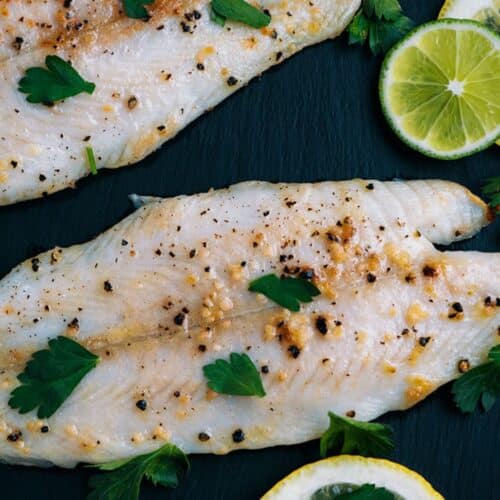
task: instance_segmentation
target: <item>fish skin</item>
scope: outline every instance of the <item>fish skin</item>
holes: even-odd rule
[[[360,0],[319,0],[313,3],[306,0],[263,0],[259,3],[272,13],[272,23],[261,31],[239,23],[228,22],[225,29],[210,20],[209,0],[159,0],[153,5],[149,22],[110,15],[110,21],[64,39],[54,48],[40,43],[38,47],[0,61],[0,103],[3,119],[0,123],[0,205],[40,197],[75,185],[76,181],[90,174],[85,148],[93,147],[98,168],[117,168],[139,161],[175,135],[188,124],[269,68],[305,47],[339,35],[347,25],[360,5]],[[81,94],[49,107],[26,102],[26,95],[18,91],[18,83],[28,67],[43,66],[45,57],[50,54],[69,59],[85,80],[96,83],[93,95]],[[201,12],[201,19],[188,21],[184,13]],[[131,110],[127,102],[133,98],[135,105]]]
[[[485,297],[500,297],[500,253],[439,252],[432,243],[446,244],[475,234],[488,223],[489,213],[485,204],[461,186],[445,181],[386,182],[356,180],[313,184],[242,183],[223,190],[163,200],[146,196],[140,209],[89,243],[39,255],[38,260],[22,263],[0,282],[0,457],[3,462],[71,467],[80,462],[97,463],[149,452],[168,440],[188,453],[227,453],[231,450],[297,443],[316,438],[328,427],[328,410],[342,415],[354,411],[357,419],[370,420],[388,411],[409,408],[444,383],[458,376],[458,361],[467,358],[473,367],[486,359],[489,348],[498,343],[499,307],[485,304]],[[9,394],[17,385],[15,378],[31,354],[57,335],[70,335],[102,359],[52,417],[38,422],[33,411],[23,416],[8,407]],[[227,359],[231,352],[246,352],[259,369],[266,364],[270,372],[262,375],[266,398],[217,395],[208,390],[201,367],[220,358]],[[323,293],[295,315],[247,290],[249,281],[265,273],[284,273],[287,269],[314,270],[314,282]],[[315,325],[319,315],[326,318],[329,332],[323,336]],[[241,428],[246,440],[235,444],[231,434]],[[464,314],[450,318],[455,302],[460,302]],[[6,436],[15,431],[22,431],[21,439],[11,443]],[[177,325],[174,317],[186,307],[183,325]],[[301,350],[297,359],[289,355],[292,344]],[[148,402],[145,412],[135,406],[140,398]],[[435,276],[424,276],[424,267],[435,269]],[[199,441],[201,431],[211,436],[208,441]],[[68,326],[76,316],[79,324],[77,329]],[[40,425],[49,425],[49,433],[40,433]],[[105,279],[112,285],[112,291],[104,290]],[[377,280],[368,282],[369,271]]]

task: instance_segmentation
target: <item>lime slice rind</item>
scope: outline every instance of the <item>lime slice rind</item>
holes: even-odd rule
[[[431,22],[419,27],[397,44],[388,54],[383,64],[380,78],[379,91],[383,112],[391,127],[403,142],[427,156],[447,160],[456,159],[471,155],[487,148],[500,138],[500,111],[497,106],[497,98],[476,89],[474,85],[494,86],[498,77],[495,67],[491,72],[491,78],[484,78],[484,73],[480,81],[464,79],[451,81],[449,76],[454,74],[448,70],[454,66],[452,63],[446,72],[441,66],[447,57],[434,58],[425,53],[426,59],[436,66],[434,70],[428,70],[427,77],[418,71],[423,59],[404,62],[407,51],[417,48],[421,50],[420,40],[426,35],[431,34],[427,38],[432,39],[432,33],[441,30],[457,32],[457,61],[454,68],[456,72],[473,76],[484,61],[479,60],[469,67],[460,64],[460,41],[481,37],[487,41],[487,45],[475,44],[475,56],[481,58],[485,47],[489,46],[491,50],[485,53],[487,59],[500,52],[500,35],[478,22],[467,20],[446,19]],[[403,83],[416,85],[422,88],[426,85],[444,86],[442,80],[436,81],[439,77],[438,72],[447,75],[448,82],[443,88],[448,89],[454,85],[463,85],[456,100],[457,104],[450,105],[450,109],[460,124],[460,131],[456,123],[449,123],[450,117],[441,120],[442,131],[435,128],[434,132],[422,135],[424,124],[409,125],[408,113],[414,113],[416,108],[405,112],[404,108],[411,108],[411,103],[405,103],[395,106],[394,87]],[[477,113],[471,118],[474,107],[480,100],[484,101]],[[467,103],[467,111],[463,113],[462,101]],[[430,120],[424,115],[418,119]],[[411,74],[412,70],[417,73],[416,77]],[[465,120],[474,120],[470,125]],[[425,102],[421,102],[418,106],[425,106]],[[424,81],[430,74],[430,81]],[[447,92],[452,95],[451,89]],[[419,129],[421,133],[415,134]],[[402,64],[402,69],[397,67]]]

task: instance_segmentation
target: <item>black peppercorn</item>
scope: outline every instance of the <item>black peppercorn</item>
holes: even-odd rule
[[[136,407],[142,411],[145,411],[147,408],[147,401],[142,399],[136,402]]]
[[[316,327],[318,330],[322,335],[326,335],[328,332],[328,327],[326,319],[322,316],[318,316],[316,320]]]
[[[431,339],[431,337],[420,337],[419,340],[419,344],[423,347],[425,347]]]
[[[239,443],[245,440],[245,436],[244,432],[240,429],[236,429],[232,434],[232,438],[235,443]]]
[[[174,318],[174,323],[179,326],[181,326],[184,322],[185,318],[185,314],[183,313],[178,313]]]

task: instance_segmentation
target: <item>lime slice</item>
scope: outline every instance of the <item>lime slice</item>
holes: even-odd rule
[[[445,19],[428,23],[417,28],[391,50],[384,61],[380,79],[380,94],[383,111],[391,126],[404,142],[426,155],[442,159],[454,159],[470,155],[488,147],[500,137],[500,35],[480,24],[473,21]]]
[[[367,458],[355,456],[343,455],[329,458],[307,465],[296,470],[279,482],[268,492],[260,500],[302,500],[331,499],[344,493],[355,491],[364,485],[372,485],[376,488],[383,488],[392,494],[392,498],[406,500],[445,500],[423,477],[401,465],[382,459]]]
[[[467,0],[446,0],[438,16],[440,18],[470,19],[479,21],[495,31],[500,32],[500,0],[477,0],[473,1]],[[500,147],[500,139],[497,143]]]

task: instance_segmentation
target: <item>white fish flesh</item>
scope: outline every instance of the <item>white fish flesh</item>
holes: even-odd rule
[[[303,442],[318,437],[328,426],[327,411],[368,421],[388,411],[409,408],[445,382],[459,376],[458,363],[467,359],[472,367],[485,360],[489,349],[499,341],[500,253],[439,252],[432,243],[445,244],[475,235],[488,221],[487,206],[460,185],[442,181],[383,182],[357,180],[314,184],[271,184],[252,181],[209,193],[169,199],[143,198],[144,206],[91,242],[65,249],[58,248],[21,264],[0,282],[0,459],[13,463],[72,466],[79,462],[101,462],[148,452],[169,440],[188,453],[225,453],[233,450]],[[52,417],[39,421],[33,412],[23,415],[8,407],[9,394],[17,385],[16,376],[34,351],[47,347],[48,340],[58,335],[68,335],[102,358]],[[201,368],[219,358],[227,359],[231,352],[246,352],[261,371],[266,394],[265,398],[218,395],[209,390]],[[281,308],[264,297],[248,291],[249,281],[268,273],[311,276],[322,294],[295,314]],[[232,433],[241,429],[246,439],[235,443]],[[136,407],[138,399],[148,402],[145,412]],[[14,443],[9,435],[22,433]],[[201,432],[210,439],[198,439]]]
[[[71,3],[78,6],[66,23],[62,1],[30,2],[0,0],[0,6],[8,15],[0,24],[0,37],[6,40],[0,56],[0,108],[2,112],[0,123],[0,205],[43,196],[74,185],[76,181],[90,173],[86,152],[87,147],[93,147],[98,167],[116,168],[139,161],[177,133],[185,126],[267,69],[307,46],[336,36],[342,32],[360,6],[360,0],[295,0],[291,1],[263,0],[258,4],[270,12],[273,20],[268,27],[258,29],[229,21],[224,28],[210,20],[210,2],[206,0],[157,0],[150,9],[151,17],[148,22],[130,19],[121,14],[118,1],[84,1]],[[45,56],[54,54],[71,61],[83,78],[96,84],[93,95],[81,94],[49,107],[26,102],[26,95],[18,91],[18,83],[28,67],[44,66]],[[23,40],[17,54],[16,37]]]

